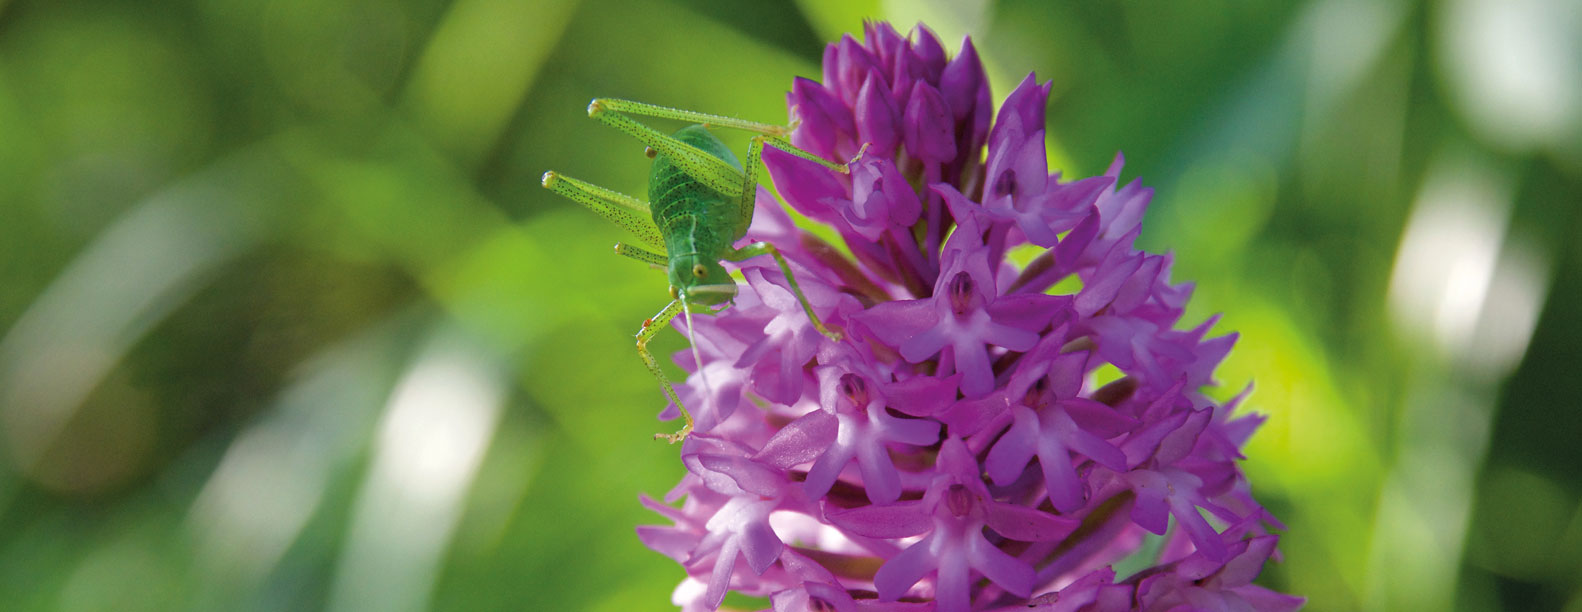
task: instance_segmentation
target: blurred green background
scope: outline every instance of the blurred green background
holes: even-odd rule
[[[1250,406],[1271,416],[1246,451],[1253,490],[1290,528],[1261,583],[1310,597],[1310,610],[1582,610],[1582,7],[1573,0],[1062,2],[972,0],[554,2],[506,0],[0,0],[0,607],[9,610],[154,610],[665,609],[681,568],[638,544],[632,526],[661,521],[637,505],[639,491],[660,497],[683,473],[672,447],[650,441],[661,396],[633,353],[631,333],[665,301],[663,276],[609,252],[621,231],[537,185],[546,168],[640,195],[648,167],[636,143],[585,118],[589,98],[610,95],[778,123],[793,75],[816,77],[822,46],[870,17],[931,24],[952,51],[970,33],[990,69],[997,100],[1028,70],[1055,82],[1049,115],[1052,161],[1070,176],[1100,173],[1117,150],[1127,153],[1126,175],[1158,188],[1142,243],[1177,253],[1175,279],[1197,281],[1191,321],[1224,311],[1219,329],[1243,334],[1220,375],[1226,395],[1255,380]],[[684,346],[667,333],[659,353]]]

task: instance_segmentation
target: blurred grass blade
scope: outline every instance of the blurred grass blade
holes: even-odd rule
[[[573,0],[523,3],[510,0],[462,0],[452,5],[421,56],[406,90],[404,104],[420,127],[442,147],[468,166],[477,163],[494,144],[525,97],[541,67],[559,39],[577,4]]]
[[[411,313],[377,324],[348,341],[338,343],[304,362],[293,382],[281,392],[262,418],[241,430],[226,449],[188,510],[187,529],[192,535],[199,587],[193,594],[192,603],[211,609],[247,608],[332,491],[333,481],[359,466],[380,409],[408,352],[404,346],[431,321]]]
[[[357,497],[329,606],[333,610],[427,610],[430,595],[441,572],[443,558],[464,508],[464,501],[501,416],[507,383],[500,363],[455,328],[440,327],[393,390],[376,433],[371,466]]]
[[[184,301],[224,264],[252,247],[265,232],[264,199],[287,192],[278,177],[290,174],[275,160],[255,150],[231,159],[151,197],[130,210],[85,248],[27,309],[0,342],[0,421],[11,460],[25,474],[35,466],[90,392],[144,334]]]

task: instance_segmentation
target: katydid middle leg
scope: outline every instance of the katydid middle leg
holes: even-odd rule
[[[824,325],[801,290],[787,261],[776,247],[766,242],[757,242],[731,252],[726,255],[727,260],[738,262],[758,255],[767,254],[772,256],[786,278],[792,292],[803,308],[814,326],[820,333],[834,341],[840,341],[842,337],[840,333],[829,329]]]
[[[749,147],[745,169],[745,181],[739,206],[749,214],[742,215],[749,220],[756,203],[757,171],[763,166],[762,149],[767,144],[801,158],[818,163],[843,174],[849,174],[851,165],[858,160],[854,159],[844,164],[837,164],[823,159],[812,153],[794,146],[789,142],[776,136],[761,135],[753,138]],[[837,342],[842,338],[841,334],[828,329],[819,318],[801,290],[787,261],[777,248],[766,242],[756,242],[726,254],[726,259],[738,262],[757,255],[768,254],[772,256],[783,273],[793,293],[805,311],[814,326],[820,333]],[[858,159],[863,154],[859,150]]]
[[[667,262],[666,258],[663,254],[657,253],[623,242],[617,242],[614,249],[617,254],[645,263],[654,268],[663,270]]]
[[[663,255],[664,243],[659,230],[652,222],[648,204],[637,198],[550,171],[543,174],[542,181],[543,186],[586,207],[608,220],[630,231],[649,247],[658,248]]]

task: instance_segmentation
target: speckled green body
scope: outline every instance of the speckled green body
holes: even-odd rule
[[[654,157],[649,180],[649,198],[652,220],[663,237],[668,257],[667,269],[671,285],[692,302],[708,304],[724,303],[732,296],[716,292],[693,292],[694,287],[715,286],[731,282],[719,262],[738,240],[744,236],[751,221],[751,207],[743,207],[737,199],[722,194],[689,175],[663,154]],[[677,131],[674,137],[730,164],[738,169],[742,168],[740,161],[722,142],[701,125],[693,125]],[[705,275],[694,274],[700,264]]]

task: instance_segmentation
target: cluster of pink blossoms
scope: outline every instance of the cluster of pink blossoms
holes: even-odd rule
[[[674,524],[638,528],[642,542],[682,564],[688,575],[673,600],[687,610],[716,610],[729,590],[765,598],[776,611],[825,610],[1293,610],[1303,601],[1251,584],[1275,550],[1277,521],[1255,501],[1235,460],[1261,417],[1231,415],[1238,400],[1219,403],[1201,393],[1236,337],[1204,337],[1214,321],[1177,330],[1191,286],[1169,283],[1170,258],[1133,247],[1151,191],[1135,181],[1117,189],[1120,157],[1103,176],[1067,181],[1047,170],[1043,125],[1049,87],[1027,77],[995,113],[984,72],[970,41],[951,59],[931,32],[919,28],[907,39],[886,24],[869,24],[863,44],[848,36],[825,50],[823,83],[798,78],[788,96],[798,146],[832,160],[848,160],[868,146],[849,176],[771,149],[764,161],[785,202],[839,234],[846,252],[796,227],[763,189],[748,239],[774,242],[794,264],[798,281],[821,319],[844,334],[838,343],[817,332],[769,257],[740,268],[747,281],[731,309],[694,321],[700,365],[688,350],[676,356],[692,374],[680,390],[698,425],[680,451],[688,473],[662,502],[643,501]],[[1119,576],[1113,564],[1142,549],[1151,567]],[[1024,267],[1010,262],[1010,250],[1030,243],[1039,253]],[[1120,373],[1102,386],[1094,382],[1105,365]],[[1163,536],[1161,546],[1143,549],[1148,533]]]

